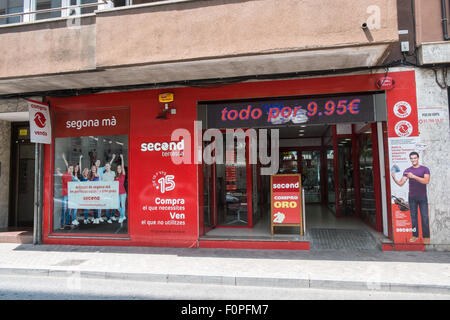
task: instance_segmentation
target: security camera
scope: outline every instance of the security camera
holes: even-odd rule
[[[368,27],[367,23],[363,23],[361,27],[363,28],[361,29],[367,30],[368,28]]]

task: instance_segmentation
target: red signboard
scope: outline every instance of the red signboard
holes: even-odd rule
[[[117,135],[124,134],[128,134],[129,126],[129,108],[116,108],[114,109],[100,109],[71,112],[57,112],[55,116],[55,137],[67,137],[88,136],[109,135],[113,134]]]
[[[271,176],[271,215],[272,235],[274,226],[301,226],[301,232],[303,231],[302,224],[303,224],[302,217],[302,206],[301,183],[301,179],[299,174],[283,174],[281,175],[275,175]]]

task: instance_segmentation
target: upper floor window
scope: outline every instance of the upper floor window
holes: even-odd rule
[[[114,7],[113,0],[31,0],[0,0],[0,25],[24,22],[28,22],[40,20],[92,13],[96,10]],[[128,5],[130,0],[115,0],[118,2],[118,6]],[[71,6],[77,6],[69,9],[63,9]],[[17,13],[25,13],[21,15],[13,15]]]
[[[23,12],[24,8],[23,4],[24,0],[0,0],[0,16],[10,14]],[[17,23],[21,21],[19,16],[10,16],[12,17],[0,18],[0,25],[3,24]]]

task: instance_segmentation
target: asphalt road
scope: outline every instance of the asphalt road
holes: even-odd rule
[[[63,278],[59,277],[17,275],[0,275],[0,300],[95,300],[99,299],[104,300],[114,299],[125,300],[251,300],[380,300],[450,300],[450,294],[411,293],[349,290],[301,289],[266,287],[236,286],[201,284],[184,284],[149,282],[145,281],[111,280],[94,279],[74,277]]]

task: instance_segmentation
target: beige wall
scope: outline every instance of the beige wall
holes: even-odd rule
[[[418,47],[424,42],[438,42],[444,40],[443,35],[443,27],[441,21],[442,17],[441,0],[415,0],[416,26],[416,40]],[[450,6],[447,5],[447,16],[450,20]],[[448,28],[450,33],[450,23],[448,23]]]
[[[381,29],[371,31],[375,42],[388,42],[398,40],[396,0],[301,0],[259,0],[255,1],[219,0],[196,1],[163,6],[152,6],[116,11],[97,12],[97,66],[114,66],[126,64],[152,63],[237,55],[332,47],[347,45],[367,44],[368,40],[361,28],[362,23],[366,22],[370,15],[366,12],[369,6],[377,5],[380,9]]]
[[[0,26],[0,79],[5,79],[48,74],[60,75],[112,66],[156,64],[160,62],[171,62],[258,54],[279,53],[302,50],[333,48],[344,46],[367,45],[398,41],[396,0],[233,0],[199,0],[173,4],[148,4],[135,7],[104,10],[82,18],[79,25],[77,20],[56,19],[14,26]],[[370,42],[360,26],[370,18],[367,8],[374,5],[379,8],[381,21],[380,28],[372,31]],[[54,86],[58,87],[60,82],[55,78]],[[21,92],[28,92],[25,87]]]
[[[80,24],[77,28],[77,21],[68,19],[60,19],[53,21],[35,23],[12,26],[0,26],[0,78],[14,77],[53,73],[59,73],[88,70],[95,68],[95,16],[89,16],[79,20]]]

